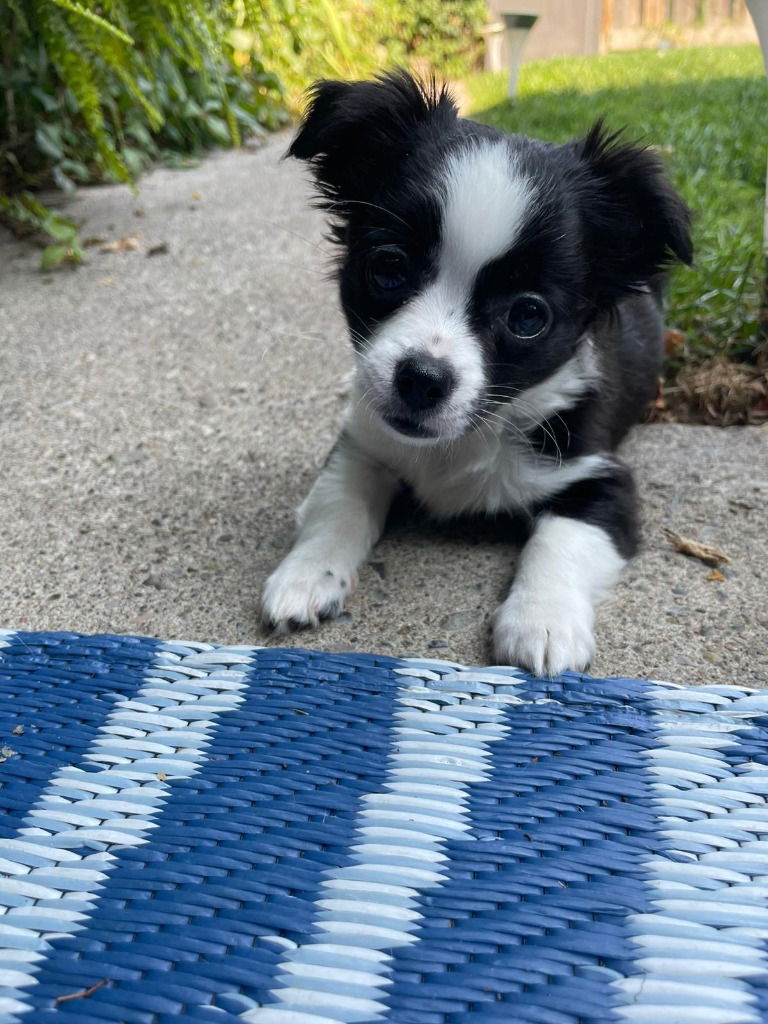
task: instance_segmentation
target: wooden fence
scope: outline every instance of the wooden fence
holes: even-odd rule
[[[741,42],[753,32],[750,18],[744,0],[602,0],[602,12],[600,50],[609,50],[633,48],[650,45],[662,38],[688,44],[715,42]]]
[[[744,0],[489,0],[490,22],[499,23],[502,11],[537,14],[538,20],[525,44],[524,59],[528,60],[566,55],[584,55],[610,51],[669,45],[676,46],[756,42],[756,34]],[[768,4],[768,0],[757,0],[761,4]]]

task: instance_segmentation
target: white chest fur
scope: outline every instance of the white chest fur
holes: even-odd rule
[[[611,464],[605,455],[594,454],[562,462],[543,457],[529,446],[523,436],[510,424],[499,421],[493,426],[486,425],[453,442],[423,445],[401,440],[357,403],[348,417],[346,431],[349,437],[373,459],[391,469],[414,490],[415,494],[431,514],[441,519],[469,513],[494,513],[526,509],[580,480],[597,475]]]

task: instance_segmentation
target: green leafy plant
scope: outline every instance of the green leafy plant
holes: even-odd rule
[[[482,41],[481,30],[488,19],[487,3],[483,0],[372,0],[371,12],[379,45],[384,48],[391,62],[425,67],[438,73],[443,78],[457,78],[477,69],[482,53]]]
[[[0,210],[18,225],[26,227],[30,232],[41,232],[51,240],[51,244],[46,245],[42,253],[41,270],[52,270],[64,265],[77,266],[82,262],[84,254],[78,238],[78,225],[70,219],[48,208],[28,192],[24,192],[12,197],[0,195]]]
[[[409,66],[423,73],[433,72],[443,78],[457,77],[476,69],[482,46],[481,29],[488,19],[487,0],[302,0],[264,0],[256,4],[241,0],[233,39],[235,46],[245,54],[257,52],[266,66],[280,77],[293,105],[299,105],[302,91],[315,79],[329,77],[347,79],[367,77],[391,65]]]
[[[60,215],[49,215],[30,192],[50,185],[71,193],[78,184],[105,180],[132,183],[145,166],[170,152],[192,155],[212,146],[237,145],[243,136],[276,126],[284,116],[283,92],[276,76],[265,71],[256,54],[250,56],[247,67],[238,66],[229,36],[236,15],[231,3],[211,5],[201,0],[41,0],[0,0],[0,198],[0,216],[22,231],[32,226],[50,238],[52,250],[44,253],[44,267],[77,262],[83,257]]]

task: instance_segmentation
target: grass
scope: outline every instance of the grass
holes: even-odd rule
[[[768,152],[768,86],[759,48],[751,46],[620,53],[588,58],[567,58],[523,64],[515,101],[506,99],[506,74],[484,74],[467,81],[471,116],[503,130],[532,135],[559,143],[583,134],[596,117],[604,116],[609,126],[627,129],[627,136],[659,147],[676,187],[694,211],[695,267],[676,270],[669,289],[669,323],[682,330],[684,338],[669,359],[668,379],[718,357],[755,363],[767,360],[766,341],[759,338],[758,321],[761,288],[765,270],[761,252],[764,193]]]

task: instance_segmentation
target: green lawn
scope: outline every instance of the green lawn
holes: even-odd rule
[[[759,287],[762,276],[761,241],[768,138],[768,85],[757,46],[635,52],[586,58],[567,58],[523,64],[516,100],[506,100],[506,75],[484,74],[467,81],[472,117],[501,129],[561,142],[584,133],[595,118],[603,115],[611,128],[626,127],[627,136],[660,148],[674,182],[695,213],[695,267],[676,271],[669,291],[669,323],[684,330],[687,339],[668,369],[673,373],[684,363],[691,366],[723,351],[740,358],[757,356],[757,318]]]

